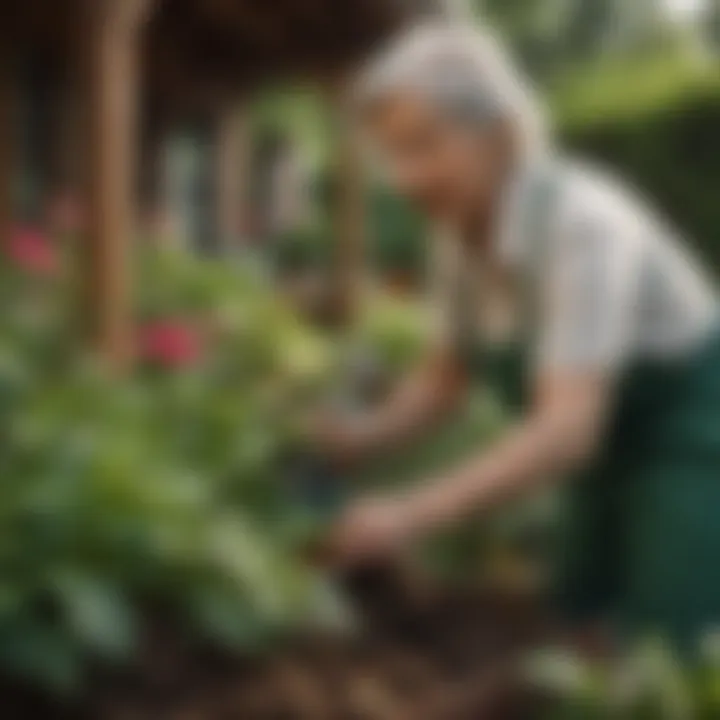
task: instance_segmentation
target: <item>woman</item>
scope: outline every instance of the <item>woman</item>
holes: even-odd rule
[[[412,30],[374,63],[360,83],[362,117],[388,165],[394,186],[417,203],[443,230],[436,238],[440,312],[435,350],[385,407],[353,421],[333,423],[322,435],[329,450],[345,461],[380,451],[411,435],[446,411],[462,394],[476,371],[521,411],[515,428],[473,460],[404,494],[361,499],[351,506],[336,528],[334,546],[339,560],[350,565],[377,560],[398,552],[418,538],[520,494],[532,492],[549,479],[566,478],[568,521],[558,564],[557,596],[568,616],[579,621],[610,618],[635,632],[659,631],[684,644],[720,620],[720,334],[715,293],[695,262],[683,252],[669,229],[624,189],[589,168],[559,159],[550,152],[539,113],[493,41],[468,28],[425,26]]]

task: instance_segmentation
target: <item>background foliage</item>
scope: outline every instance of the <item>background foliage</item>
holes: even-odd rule
[[[715,67],[697,69],[661,59],[630,72],[616,63],[596,75],[583,80],[585,87],[566,89],[559,100],[562,133],[568,146],[586,156],[599,159],[632,182],[649,196],[657,207],[677,224],[700,248],[715,270],[720,270],[720,207],[716,199],[720,196],[720,137],[717,131],[720,121],[720,74]],[[637,89],[632,95],[629,88]]]

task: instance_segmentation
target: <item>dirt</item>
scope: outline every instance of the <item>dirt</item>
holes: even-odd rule
[[[97,680],[95,690],[81,707],[63,707],[44,701],[34,693],[11,686],[0,690],[3,719],[12,720],[477,720],[519,720],[536,717],[540,700],[522,685],[516,667],[523,650],[543,639],[550,630],[532,600],[473,589],[438,590],[416,579],[409,581],[394,571],[376,570],[345,579],[366,617],[366,627],[356,638],[300,638],[267,658],[244,659],[184,643],[173,629],[157,622],[148,637],[141,662],[128,674]]]

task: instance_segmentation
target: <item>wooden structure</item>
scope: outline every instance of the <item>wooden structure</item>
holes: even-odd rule
[[[241,226],[242,192],[242,104],[252,90],[270,79],[291,76],[334,83],[377,42],[417,13],[435,10],[436,2],[414,0],[170,0],[24,0],[5,9],[0,39],[3,56],[0,74],[0,233],[7,233],[12,217],[11,180],[15,166],[10,128],[19,69],[30,54],[51,74],[53,90],[53,183],[81,185],[88,214],[85,280],[89,327],[96,348],[119,369],[130,361],[130,344],[128,252],[140,207],[151,210],[158,191],[158,148],[164,133],[171,124],[187,118],[210,118],[216,128],[218,160],[215,184],[217,223],[226,240]],[[351,288],[361,249],[361,203],[356,153],[347,137],[339,141],[345,188],[340,197],[338,227],[344,242],[337,281]]]

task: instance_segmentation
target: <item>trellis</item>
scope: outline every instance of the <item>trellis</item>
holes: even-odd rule
[[[216,212],[221,236],[229,238],[242,220],[242,194],[247,182],[238,156],[244,147],[242,109],[249,92],[265,81],[289,75],[311,77],[335,87],[347,69],[378,41],[417,13],[442,8],[442,0],[275,0],[63,0],[26,0],[12,5],[0,34],[3,57],[0,72],[0,233],[7,234],[12,218],[11,181],[14,167],[9,127],[14,100],[14,60],[28,47],[40,49],[47,63],[56,63],[65,81],[74,123],[58,110],[58,144],[73,146],[58,153],[60,163],[82,161],[79,169],[64,168],[60,173],[80,172],[89,217],[82,272],[88,335],[97,351],[119,372],[130,364],[132,351],[130,247],[136,232],[139,194],[136,187],[142,168],[143,192],[150,196],[157,191],[157,156],[165,125],[173,119],[202,111],[215,117],[217,147]],[[350,310],[363,261],[362,180],[358,152],[343,122],[339,103],[340,129],[337,152],[341,177],[336,226],[340,247],[335,275],[338,308]]]

